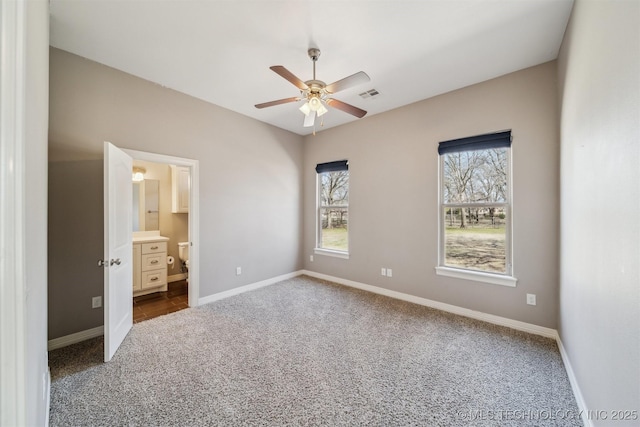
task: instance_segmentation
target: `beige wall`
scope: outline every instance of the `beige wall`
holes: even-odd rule
[[[200,204],[200,297],[209,295],[299,270],[302,265],[300,256],[302,156],[303,145],[301,137],[71,54],[52,47],[50,51],[50,125],[49,130],[50,158],[52,162],[94,159],[102,159],[103,141],[110,141],[118,147],[199,160]],[[68,307],[88,304],[69,292]],[[50,293],[66,293],[65,285],[50,283]],[[101,252],[102,241],[96,238],[87,245]],[[78,325],[74,333],[100,324]],[[53,251],[70,251],[70,245],[59,245]],[[242,267],[242,276],[235,276],[236,266]],[[75,274],[73,266],[69,266],[69,278]],[[59,204],[55,198],[50,198],[49,204]]]
[[[306,269],[479,311],[551,328],[557,327],[558,257],[558,192],[559,184],[558,157],[559,149],[556,92],[556,62],[550,62],[362,120],[305,137],[304,186],[304,263]],[[438,142],[512,128],[513,140],[513,209],[514,275],[519,279],[515,288],[437,276],[435,272],[438,256]],[[308,261],[315,245],[316,163],[348,158],[350,166],[350,260],[315,255],[315,262]],[[537,294],[537,306],[526,305],[526,293]],[[380,275],[380,267],[393,268],[393,278],[387,278]]]
[[[103,325],[104,315],[102,308],[92,309],[92,297],[103,295],[104,270],[97,267],[97,260],[103,259],[103,160],[87,160],[85,161],[53,162],[49,164],[48,249],[48,335],[51,339]]]
[[[639,425],[637,420],[626,423],[611,421],[611,410],[640,410],[640,110],[640,1],[590,1],[578,0],[575,5],[558,61],[561,109],[561,200],[562,204],[560,306],[559,332],[573,369],[587,410],[609,410],[609,420],[593,421],[595,425]]]

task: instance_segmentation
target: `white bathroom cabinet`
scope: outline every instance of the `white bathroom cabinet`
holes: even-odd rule
[[[172,185],[172,213],[189,213],[190,179],[190,171],[189,167],[171,165]]]
[[[167,256],[167,240],[155,241],[146,240],[138,242],[134,240],[133,245],[133,295],[138,296],[161,291],[167,291],[167,266],[166,262]]]

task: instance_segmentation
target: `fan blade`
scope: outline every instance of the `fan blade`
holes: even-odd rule
[[[368,112],[352,105],[343,102],[335,99],[329,99],[325,102],[330,106],[350,114],[359,118],[364,117]]]
[[[305,116],[303,126],[305,127],[309,127],[313,126],[315,122],[316,112],[311,110],[309,114]]]
[[[255,105],[256,108],[260,109],[277,105],[293,102],[299,101],[301,99],[297,97],[290,97],[292,98],[287,98],[273,101],[264,103],[258,104]]]
[[[285,67],[277,65],[279,66],[273,66],[269,68],[290,82],[294,85],[301,90],[305,90],[309,89],[307,85],[295,75],[289,71]]]
[[[359,72],[335,82],[326,86],[325,90],[329,93],[334,93],[357,85],[363,83],[370,81],[369,76],[364,72],[361,71]]]

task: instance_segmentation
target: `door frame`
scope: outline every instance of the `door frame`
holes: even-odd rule
[[[25,425],[27,421],[27,410],[35,408],[36,404],[29,405],[27,399],[27,388],[35,384],[27,379],[27,369],[42,370],[39,366],[27,365],[27,333],[29,329],[27,322],[27,291],[25,245],[29,244],[26,237],[24,219],[26,215],[25,194],[26,157],[25,148],[27,142],[26,131],[29,122],[27,118],[28,110],[25,106],[30,100],[26,94],[26,85],[30,83],[26,64],[27,54],[26,32],[31,27],[27,17],[27,5],[25,1],[9,2],[2,1],[0,5],[0,40],[5,51],[0,57],[2,72],[0,76],[0,141],[2,148],[0,159],[0,279],[2,285],[0,304],[0,376],[2,380],[0,394],[0,423],[4,425]]]
[[[189,250],[189,262],[188,303],[189,307],[194,307],[198,306],[199,294],[199,238],[200,234],[199,225],[199,161],[197,160],[135,150],[123,148],[120,148],[135,160],[146,161],[156,163],[189,167],[191,184],[189,200],[189,222],[188,226],[189,240],[191,243]]]

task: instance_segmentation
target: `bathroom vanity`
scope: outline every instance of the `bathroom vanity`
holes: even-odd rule
[[[167,291],[167,243],[170,239],[151,232],[141,232],[139,233],[134,233],[133,242],[133,297],[161,291]]]

